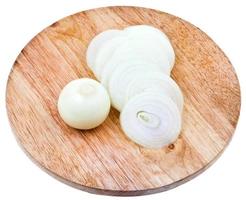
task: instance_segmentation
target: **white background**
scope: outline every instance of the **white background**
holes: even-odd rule
[[[0,94],[0,199],[61,199],[82,199],[86,198],[95,199],[112,199],[112,197],[96,195],[90,194],[70,187],[54,179],[41,170],[28,159],[17,144],[9,126],[6,114],[5,103],[5,89],[7,77],[13,63],[20,51],[29,40],[44,28],[63,17],[86,9],[104,6],[115,5],[134,5],[159,9],[181,17],[189,21],[199,27],[214,39],[227,55],[230,59],[236,70],[241,84],[242,100],[241,114],[235,135],[231,143],[219,160],[210,168],[201,175],[189,182],[170,191],[148,196],[135,197],[139,199],[155,199],[162,198],[175,200],[181,198],[190,200],[197,199],[201,200],[206,199],[246,199],[246,154],[246,114],[245,110],[246,72],[246,52],[245,48],[246,44],[246,21],[246,14],[243,0],[231,0],[225,1],[206,0],[202,1],[192,0],[187,0],[183,1],[179,0],[143,0],[139,1],[129,0],[120,1],[114,0],[109,1],[103,0],[74,1],[62,0],[37,1],[29,0],[9,0],[0,2]]]

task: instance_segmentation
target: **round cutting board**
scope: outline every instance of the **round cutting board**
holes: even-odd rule
[[[234,70],[229,60],[217,45],[203,32],[193,25],[175,16],[155,10],[135,7],[107,7],[81,12],[65,18],[53,24],[34,37],[21,52],[15,62],[9,77],[7,88],[7,109],[10,122],[19,144],[33,161],[50,174],[69,185],[94,193],[114,195],[140,195],[153,193],[170,189],[190,180],[210,166],[223,151],[231,139],[237,123],[240,109],[240,87]],[[112,108],[108,117],[104,123],[97,128],[85,131],[73,129],[66,125],[60,117],[57,110],[57,99],[63,87],[72,80],[83,77],[90,77],[95,78],[86,63],[85,55],[88,44],[95,35],[105,30],[114,28],[118,29],[137,24],[148,24],[158,28],[167,34],[171,41],[176,54],[176,62],[171,76],[176,81],[183,91],[185,102],[183,116],[182,132],[176,142],[162,149],[155,150],[142,147],[129,140],[124,134],[119,123],[119,112]]]

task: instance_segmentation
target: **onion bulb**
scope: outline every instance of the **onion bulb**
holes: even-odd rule
[[[94,128],[98,126],[105,120],[108,115],[110,108],[110,98],[107,92],[103,86],[98,82],[92,79],[86,78],[81,79],[73,80],[64,87],[60,94],[58,101],[58,110],[61,117],[68,125],[74,128],[81,129],[89,129]]]
[[[126,135],[132,140],[136,143],[142,146],[150,148],[161,148],[175,141],[177,138],[181,130],[181,116],[177,106],[167,95],[163,94],[156,93],[144,92],[130,99],[124,107],[120,115],[120,123],[123,130]]]

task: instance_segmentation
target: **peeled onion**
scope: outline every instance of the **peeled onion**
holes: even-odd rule
[[[110,108],[110,99],[108,94],[104,87],[98,82],[92,79],[86,78],[81,79],[73,80],[64,87],[60,94],[58,101],[58,110],[61,117],[68,125],[74,128],[81,129],[89,129],[94,128],[98,126],[105,120],[108,115]]]
[[[181,116],[177,106],[168,96],[164,94],[144,92],[140,94],[129,100],[127,104],[124,107],[120,115],[120,123],[123,130],[126,135],[132,140],[136,143],[142,146],[150,148],[161,148],[175,141],[177,138],[181,130]]]

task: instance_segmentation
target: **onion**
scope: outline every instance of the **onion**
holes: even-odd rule
[[[169,96],[177,106],[180,112],[181,113],[182,113],[183,105],[184,101],[182,93],[179,87],[174,80],[173,80],[168,76],[167,75],[152,71],[152,72],[134,74],[135,76],[134,80],[129,84],[128,85],[126,93],[125,101],[127,101],[137,95],[141,93],[146,91],[153,92],[157,92],[165,94]]]
[[[102,46],[110,40],[118,36],[121,32],[120,30],[112,29],[110,30],[109,30],[102,32],[93,38],[90,43],[87,49],[86,56],[87,63],[90,68],[93,69],[95,64],[95,60],[99,50],[100,50]]]
[[[112,77],[115,70],[124,65],[127,67],[133,65],[133,63],[140,65],[144,65],[144,66],[148,65],[150,69],[156,71],[156,69],[161,72],[167,74],[169,74],[169,72],[168,68],[164,68],[164,67],[159,65],[155,62],[154,62],[147,58],[149,57],[144,57],[140,55],[135,55],[131,54],[131,55],[123,57],[115,57],[113,56],[105,66],[102,72],[100,81],[101,81],[103,85],[107,88],[109,83],[110,78]]]
[[[98,52],[98,53],[95,60],[95,65],[93,69],[93,71],[98,80],[101,80],[101,73],[104,68],[107,67],[106,62],[108,62],[112,56],[116,49],[118,49],[119,46],[126,41],[126,38],[122,36],[118,36],[110,40],[102,46]]]
[[[149,68],[151,68],[154,64],[154,66],[158,66],[162,72],[168,75],[170,75],[170,69],[169,65],[170,65],[168,60],[165,56],[165,52],[163,51],[150,41],[142,41],[138,40],[134,41],[133,40],[129,41],[130,40],[127,41],[117,48],[109,60],[105,64],[101,71],[101,75],[99,80],[101,81],[103,85],[107,88],[109,79],[112,75],[114,71],[115,70],[123,63],[130,62],[128,63],[135,62],[144,62],[149,64]]]
[[[170,75],[170,65],[164,49],[160,45],[156,45],[156,44],[149,40],[127,40],[118,47],[115,51],[111,58],[106,62],[103,70],[102,72],[103,74],[105,69],[109,71],[115,69],[120,62],[123,62],[127,60],[140,60],[158,65],[162,70],[164,72],[168,75]]]
[[[176,104],[167,96],[168,95],[156,93],[145,92],[140,94],[129,100],[123,109],[120,115],[120,123],[123,130],[126,135],[132,140],[138,144],[145,147],[152,148],[161,148],[175,141],[180,133],[181,127],[181,116]]]
[[[89,129],[94,128],[98,126],[105,120],[108,115],[110,108],[110,99],[108,93],[100,83],[92,79],[86,78],[81,79],[73,80],[64,87],[60,94],[58,101],[58,110],[61,117],[69,126],[79,129]]]
[[[134,26],[130,26],[126,28],[123,30],[128,36],[130,38],[138,40],[141,40],[141,38],[145,38],[145,40],[147,36],[153,43],[157,42],[162,46],[166,48],[166,55],[169,59],[170,63],[170,70],[171,72],[173,65],[174,67],[175,59],[175,53],[173,49],[172,45],[165,33],[156,28],[152,26],[146,25],[136,25]]]
[[[113,73],[109,81],[108,88],[109,93],[111,97],[112,106],[118,110],[121,111],[127,99],[127,91],[128,87],[136,78],[141,73],[144,77],[144,74],[153,73],[151,72],[156,71],[156,73],[161,74],[161,70],[160,70],[159,66],[142,62],[134,63],[135,62],[131,62],[129,63],[121,64]]]
[[[170,74],[175,62],[175,53],[171,43],[165,33],[154,27],[146,25],[138,25],[128,27],[123,30],[109,30],[101,33],[93,39],[88,48],[86,58],[89,66],[97,78],[108,91],[110,96],[113,107],[120,111],[120,123],[123,130],[128,137],[138,144],[150,148],[161,148],[175,141],[180,133],[182,121],[182,113],[184,101],[182,93],[179,87],[170,76]],[[59,112],[66,123],[73,127],[81,128],[85,129],[97,126],[106,118],[109,110],[109,97],[100,89],[93,89],[94,92],[85,93],[81,92],[80,86],[75,84],[76,89],[71,92],[61,92],[66,94],[61,94],[58,103]],[[77,96],[83,96],[83,101],[76,97]],[[101,107],[106,105],[106,110]]]

